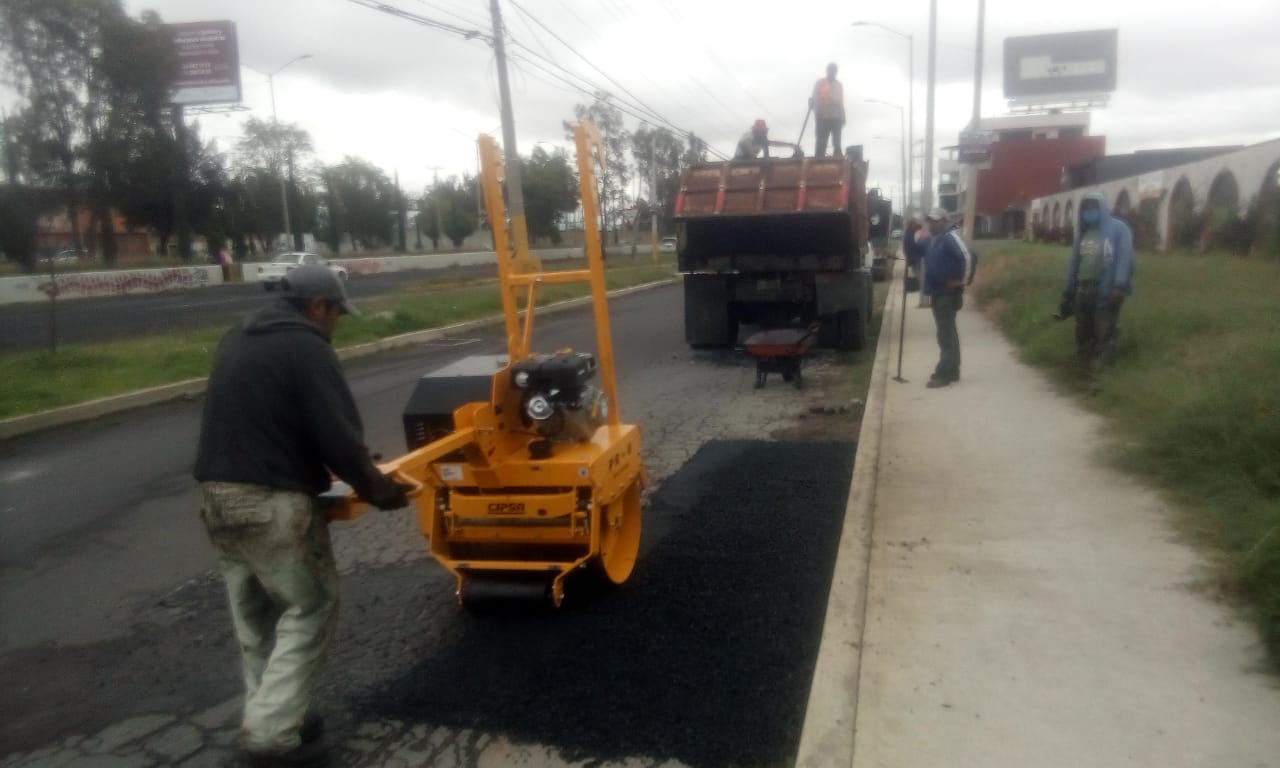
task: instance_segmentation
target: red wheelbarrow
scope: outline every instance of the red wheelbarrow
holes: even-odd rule
[[[815,325],[802,329],[776,329],[757,332],[748,337],[744,343],[746,350],[756,361],[756,388],[763,388],[769,373],[779,373],[785,382],[793,382],[797,389],[802,387],[801,366],[804,354],[814,345],[819,326]]]

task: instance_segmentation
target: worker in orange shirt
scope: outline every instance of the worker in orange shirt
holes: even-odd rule
[[[833,155],[838,157],[842,155],[841,131],[846,120],[842,85],[836,78],[837,66],[834,62],[827,65],[826,76],[815,83],[808,105],[814,111],[816,138],[815,157],[825,157],[828,139],[832,140]]]

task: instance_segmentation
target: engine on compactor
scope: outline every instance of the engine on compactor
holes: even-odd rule
[[[588,442],[599,427],[608,422],[608,401],[603,392],[589,383],[596,377],[597,365],[595,357],[589,353],[566,350],[552,354],[540,354],[512,364],[510,368],[511,386],[522,392],[521,403],[522,422],[535,430],[542,437],[555,442]]]

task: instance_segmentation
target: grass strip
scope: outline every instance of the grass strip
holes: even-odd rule
[[[0,418],[13,417],[207,375],[218,341],[231,321],[210,326],[137,339],[61,346],[55,354],[45,350],[0,355],[0,381],[4,382],[0,408]],[[501,301],[496,279],[444,283],[427,278],[400,288],[395,294],[376,300],[359,302],[363,316],[344,318],[334,338],[335,347],[343,347],[406,333],[501,314]],[[673,264],[669,257],[657,261],[639,260],[606,267],[606,282],[610,291],[672,277]],[[587,284],[545,286],[539,293],[539,306],[589,294]],[[556,262],[556,268],[583,269],[584,262]]]
[[[1276,307],[1276,286],[1280,284],[1280,261],[1247,259],[1219,254],[1139,253],[1137,259],[1134,294],[1121,310],[1117,365],[1093,379],[1082,373],[1075,359],[1074,321],[1059,323],[1052,320],[1064,280],[1069,248],[1015,243],[984,244],[976,294],[978,303],[1012,340],[1025,361],[1044,370],[1055,384],[1106,419],[1115,435],[1102,454],[1116,466],[1154,481],[1181,509],[1184,530],[1216,551],[1217,594],[1237,600],[1253,612],[1274,665],[1280,670],[1280,389],[1280,314]]]

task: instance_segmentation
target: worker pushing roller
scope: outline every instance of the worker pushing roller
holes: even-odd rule
[[[429,389],[421,406],[435,418],[429,441],[379,468],[416,489],[410,492],[430,554],[456,576],[459,600],[465,603],[483,594],[533,591],[560,605],[568,575],[590,567],[612,584],[624,583],[633,569],[639,545],[642,488],[645,480],[639,427],[620,422],[600,239],[594,165],[605,157],[602,140],[594,126],[583,122],[574,128],[589,264],[586,270],[542,273],[539,261],[529,255],[523,228],[513,221],[514,243],[508,239],[501,183],[501,152],[491,137],[479,137],[486,206],[494,235],[508,352],[505,360],[477,359],[469,375],[454,377],[453,385],[479,384],[480,398],[459,405]],[[530,351],[538,296],[541,286],[584,281],[591,285],[597,341],[596,354],[566,350],[540,355]],[[350,518],[363,512],[364,506],[351,494],[338,502],[331,517]],[[440,376],[424,378],[422,384],[440,383]],[[518,313],[520,298],[527,308],[522,320]]]

